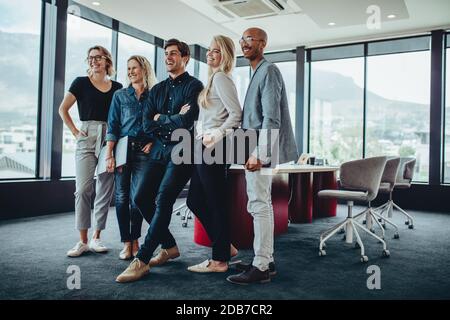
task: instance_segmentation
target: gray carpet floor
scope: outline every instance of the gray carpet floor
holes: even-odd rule
[[[359,261],[359,251],[344,243],[341,234],[329,240],[326,257],[318,257],[318,239],[321,232],[339,222],[346,216],[346,206],[339,206],[337,217],[316,220],[311,224],[291,224],[287,233],[275,238],[275,260],[278,273],[270,283],[262,285],[238,286],[228,283],[225,278],[232,270],[224,274],[193,274],[185,269],[190,265],[198,263],[209,257],[210,249],[193,243],[193,224],[191,219],[187,228],[183,228],[179,217],[174,215],[170,226],[183,256],[165,265],[151,269],[150,274],[140,281],[128,284],[116,284],[114,279],[129,263],[118,259],[121,246],[114,208],[111,208],[106,229],[102,236],[103,241],[111,250],[105,254],[90,253],[78,258],[66,258],[66,251],[74,245],[78,239],[74,224],[74,213],[68,213],[0,222],[0,299],[170,299],[193,300],[216,299],[290,299],[450,299],[450,214],[410,211],[416,219],[415,229],[409,230],[399,215],[393,216],[400,229],[400,239],[392,240],[392,229],[387,231],[388,244],[391,254],[390,258],[381,258],[381,245],[376,241],[363,236],[363,241],[366,245],[369,262],[364,264]],[[381,290],[371,290],[367,289],[367,267],[377,265],[381,271]],[[69,276],[66,272],[70,265],[77,265],[81,271],[81,289],[69,290],[66,283]],[[241,250],[238,257],[245,261],[251,261],[252,250]],[[144,236],[147,226],[144,222],[143,231]]]

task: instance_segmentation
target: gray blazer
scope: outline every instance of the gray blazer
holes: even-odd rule
[[[246,95],[244,102],[242,120],[242,129],[279,129],[279,144],[278,157],[275,156],[270,159],[258,157],[263,162],[271,161],[271,166],[281,163],[285,163],[291,161],[296,161],[298,157],[297,148],[291,123],[285,86],[281,73],[276,65],[267,61],[263,58],[258,64],[252,76]],[[263,151],[265,142],[264,138],[261,133],[258,143],[259,152],[265,154]],[[267,153],[270,157],[271,152]]]

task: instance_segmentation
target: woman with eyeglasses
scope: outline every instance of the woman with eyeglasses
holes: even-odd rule
[[[242,113],[236,88],[231,76],[235,61],[235,48],[232,40],[226,36],[218,35],[213,38],[207,52],[207,63],[209,67],[209,79],[206,87],[199,95],[200,112],[196,128],[196,140],[201,142],[203,146],[203,156],[210,151],[214,156],[220,154],[227,155],[225,136],[240,125]],[[212,259],[208,259],[201,263],[187,268],[193,272],[226,272],[228,268],[228,262],[232,256],[237,255],[237,249],[232,246],[230,240],[230,220],[227,200],[226,179],[228,165],[224,156],[216,159],[212,164],[204,158],[201,164],[195,164],[195,169],[190,184],[187,205],[200,221],[205,229],[212,243]]]
[[[149,91],[156,83],[156,77],[149,61],[144,56],[134,55],[127,60],[128,87],[115,91],[108,117],[108,128],[106,137],[107,145],[106,159],[108,172],[115,172],[115,204],[121,239],[124,244],[124,248],[119,255],[120,260],[128,260],[135,256],[140,248],[138,240],[141,235],[143,216],[147,216],[146,212],[141,213],[136,204],[136,195],[144,193],[146,189],[145,178],[150,168],[150,151],[152,144],[149,139],[144,133],[143,126],[143,113],[150,103],[149,96]],[[118,140],[128,135],[128,141],[127,164],[116,168],[114,147]]]
[[[76,227],[79,231],[80,241],[66,253],[70,257],[77,257],[90,250],[97,252],[107,252],[107,249],[100,240],[100,232],[105,229],[108,211],[114,186],[114,175],[110,173],[102,173],[97,176],[95,187],[94,213],[96,222],[95,230],[88,245],[88,230],[91,226],[91,199],[94,189],[94,178],[100,151],[106,132],[106,123],[110,106],[114,92],[123,86],[119,83],[110,79],[115,73],[111,54],[106,48],[97,45],[88,49],[87,63],[88,65],[87,76],[77,77],[72,83],[59,108],[59,113],[64,123],[70,130],[76,139],[75,166],[76,173],[75,210]],[[69,113],[75,102],[77,105],[81,126],[77,127]]]

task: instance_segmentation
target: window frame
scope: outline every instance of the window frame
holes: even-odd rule
[[[373,56],[397,54],[412,52],[430,51],[431,56],[432,44],[432,33],[427,33],[418,35],[384,39],[351,43],[332,46],[316,47],[306,49],[306,62],[308,65],[308,91],[307,108],[308,112],[307,125],[307,152],[310,153],[311,127],[311,121],[310,117],[311,107],[311,63],[316,61],[335,60],[360,57],[364,57],[364,77],[363,100],[363,134],[362,138],[363,148],[363,158],[367,157],[366,156],[367,127],[367,58]],[[382,45],[384,43],[392,48],[381,53],[369,54],[369,46],[375,44]],[[314,59],[313,51],[322,50],[328,58],[326,59],[320,58]],[[358,56],[353,53],[356,47],[363,45],[363,54]],[[430,160],[429,175],[428,182],[412,181],[416,184],[430,184],[431,176],[431,162]],[[429,39],[429,48],[424,50],[422,40],[425,38]],[[411,40],[411,47],[406,50],[404,43]],[[340,49],[337,55],[333,57],[332,53],[335,48]],[[429,153],[431,154],[431,127],[430,125],[430,149]],[[348,50],[346,55],[345,46],[353,50]],[[432,108],[430,102],[430,119]],[[432,69],[432,63],[429,68]],[[445,164],[441,161],[443,167]],[[441,181],[443,178],[443,171]]]

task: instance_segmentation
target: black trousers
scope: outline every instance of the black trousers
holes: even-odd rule
[[[187,202],[189,208],[201,222],[212,242],[212,260],[225,261],[230,261],[230,223],[228,213],[227,188],[226,184],[227,168],[230,166],[226,164],[207,164],[203,163],[196,165],[191,179]]]
[[[144,242],[141,246],[137,256],[143,263],[148,263],[159,244],[165,249],[175,246],[176,243],[174,238],[168,229],[172,214],[173,206],[179,194],[191,177],[192,173],[193,165],[189,164],[176,165],[170,161],[167,163],[162,163],[150,160],[149,165],[145,178],[145,185],[136,196],[136,204],[142,213],[145,220],[150,224]]]

